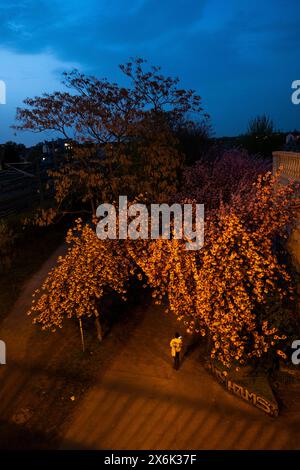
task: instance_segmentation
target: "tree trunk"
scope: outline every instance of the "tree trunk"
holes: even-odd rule
[[[101,342],[103,338],[103,332],[98,313],[96,313],[95,316],[95,324],[97,332],[97,338],[99,342]]]
[[[213,346],[213,342],[209,333],[208,333],[206,337],[207,342],[206,345],[206,353],[209,360],[210,362],[211,360],[211,351]]]
[[[81,317],[79,320],[79,324],[81,337],[82,349],[83,353],[85,352],[85,348],[84,335],[83,330]]]
[[[96,215],[96,211],[95,206],[93,199],[90,200],[91,204],[92,213],[93,217]]]

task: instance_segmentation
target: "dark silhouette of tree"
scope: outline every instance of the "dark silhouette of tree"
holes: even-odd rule
[[[17,129],[38,132],[46,130],[53,130],[73,141],[72,151],[68,159],[62,163],[61,168],[52,173],[54,179],[56,206],[45,215],[48,222],[60,214],[71,211],[77,208],[90,206],[90,212],[94,213],[99,202],[110,200],[123,193],[133,197],[142,192],[147,192],[149,197],[159,201],[176,191],[178,176],[184,160],[174,128],[176,124],[184,121],[188,113],[203,116],[200,97],[192,90],[186,90],[178,87],[179,79],[163,75],[158,66],[147,67],[144,59],[136,59],[120,66],[123,73],[127,76],[129,83],[128,87],[120,86],[107,80],[85,75],[76,70],[64,74],[64,81],[67,91],[45,94],[41,97],[29,98],[24,101],[25,107],[17,109]]]
[[[0,146],[0,167],[4,165],[2,164],[9,163],[14,163],[19,162],[21,157],[25,155],[25,151],[26,149],[25,145],[16,143],[11,141],[9,141]]]
[[[248,132],[246,132],[250,135],[263,137],[266,136],[270,136],[275,131],[274,126],[274,124],[270,117],[264,114],[265,115],[258,116],[250,120],[248,127]]]
[[[284,141],[284,136],[282,133],[275,131],[275,127],[273,121],[269,116],[265,115],[261,115],[254,118],[250,120],[246,134],[240,138],[242,146],[246,148],[250,153],[254,154],[258,154],[266,158],[271,159],[273,151],[282,148]]]

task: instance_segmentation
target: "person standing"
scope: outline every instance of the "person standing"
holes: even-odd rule
[[[182,338],[177,331],[175,334],[175,337],[171,340],[170,345],[171,350],[171,354],[174,360],[174,366],[175,370],[178,370],[179,369],[180,361],[180,354],[182,347]]]

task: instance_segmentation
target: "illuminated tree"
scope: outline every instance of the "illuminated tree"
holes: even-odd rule
[[[34,316],[34,323],[40,324],[44,330],[49,329],[53,331],[63,326],[63,322],[67,319],[75,318],[79,320],[83,340],[82,321],[83,317],[94,317],[98,340],[102,341],[103,333],[100,320],[101,316],[101,299],[107,292],[116,292],[124,298],[126,291],[126,286],[130,271],[130,262],[124,255],[123,246],[119,241],[113,240],[102,241],[97,238],[94,227],[87,224],[83,226],[79,218],[75,227],[69,230],[66,241],[69,246],[66,255],[59,257],[58,263],[48,275],[41,288],[34,293],[35,298],[28,314]]]
[[[270,317],[268,305],[273,302],[293,301],[295,293],[292,278],[287,267],[279,261],[274,248],[275,237],[285,237],[287,229],[296,218],[297,199],[293,195],[293,185],[279,186],[277,178],[268,173],[254,184],[247,194],[243,190],[234,195],[230,204],[224,205],[207,216],[204,248],[196,253],[185,250],[182,240],[165,240],[141,242],[135,255],[134,247],[131,243],[131,255],[145,273],[149,284],[154,288],[154,296],[158,302],[167,294],[170,309],[185,325],[188,332],[195,332],[208,337],[211,344],[211,357],[219,360],[229,367],[233,362],[243,364],[254,358],[259,358],[271,350],[284,357],[284,353],[280,347],[287,337],[275,317]]]
[[[294,193],[294,185],[278,186],[278,174],[274,178],[270,172],[262,176],[245,192],[243,188],[232,196],[230,204],[222,204],[207,215],[205,226],[205,243],[203,249],[196,251],[187,251],[184,240],[171,239],[145,240],[98,240],[92,227],[88,225],[82,228],[80,222],[76,229],[77,235],[70,231],[67,240],[71,246],[67,254],[52,271],[42,287],[42,295],[31,310],[35,317],[35,321],[42,324],[43,328],[61,327],[66,317],[98,316],[98,302],[108,288],[124,295],[130,275],[135,274],[153,289],[153,296],[158,304],[167,298],[169,308],[185,326],[187,332],[207,336],[211,347],[211,356],[229,367],[233,364],[244,364],[255,358],[259,358],[272,351],[284,357],[283,349],[287,334],[278,320],[270,315],[269,305],[273,302],[284,304],[287,300],[293,302],[295,294],[292,278],[287,266],[279,260],[274,245],[275,239],[287,237],[287,229],[295,221],[298,201]]]

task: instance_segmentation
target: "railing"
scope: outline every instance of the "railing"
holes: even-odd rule
[[[277,151],[273,153],[273,174],[281,168],[280,179],[279,184],[285,185],[292,181],[299,183],[300,181],[300,152]],[[287,246],[292,258],[293,263],[299,275],[300,273],[300,203],[299,206],[299,210],[296,224],[293,228],[290,234]],[[300,187],[295,191],[295,196],[299,202],[300,196]]]
[[[280,168],[282,168],[282,172],[281,176],[282,180],[289,180],[300,181],[300,153],[295,152],[277,151],[273,153],[273,174]]]

